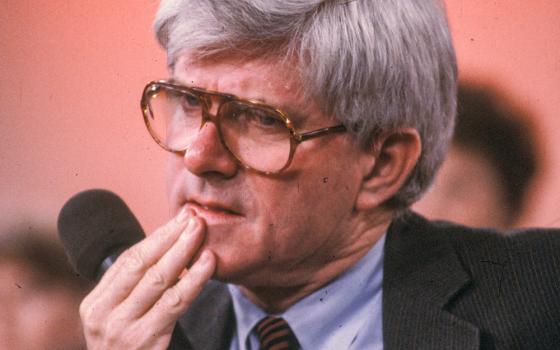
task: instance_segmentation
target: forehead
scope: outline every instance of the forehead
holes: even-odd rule
[[[293,94],[297,96],[294,92],[302,90],[302,86],[296,74],[278,62],[268,59],[254,59],[250,60],[239,58],[225,58],[194,60],[187,54],[181,54],[174,65],[173,77],[182,83],[220,92],[232,93],[238,95],[250,94],[254,96],[241,96],[239,97],[265,98],[269,95],[286,95]]]
[[[174,79],[183,84],[235,95],[241,98],[257,100],[285,111],[295,123],[311,125],[316,121],[321,123],[326,119],[312,99],[307,98],[297,70],[295,64],[283,63],[278,60],[260,58],[256,59],[230,58],[195,60],[187,53],[178,56],[172,74]]]

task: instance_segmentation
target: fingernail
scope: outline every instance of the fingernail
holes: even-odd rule
[[[192,217],[191,217],[188,222],[186,230],[191,231],[195,229],[197,225],[197,221]]]

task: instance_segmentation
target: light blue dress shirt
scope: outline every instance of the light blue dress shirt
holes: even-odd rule
[[[364,257],[359,260],[355,265],[333,281],[299,301],[283,313],[275,316],[282,317],[288,322],[299,342],[302,350],[383,349],[382,304],[383,257],[385,238],[384,234]],[[236,285],[228,285],[232,297],[236,320],[236,324],[230,350],[258,350],[258,340],[253,328],[262,318],[268,316],[265,312],[248,300]]]

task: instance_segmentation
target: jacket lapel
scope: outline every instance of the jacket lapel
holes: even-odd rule
[[[189,347],[185,347],[185,349],[192,350],[220,350],[229,348],[235,324],[231,297],[225,284],[217,282],[210,282],[189,308],[187,312],[179,321],[180,328],[188,340]]]
[[[468,289],[471,279],[460,263],[449,240],[449,234],[436,229],[434,225],[414,214],[408,213],[393,223],[388,231],[385,247],[383,293],[383,330],[385,349],[479,349],[480,336],[478,328],[446,311],[446,306],[461,294],[464,290]]]

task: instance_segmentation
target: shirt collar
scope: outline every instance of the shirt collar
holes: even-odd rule
[[[265,312],[250,301],[243,295],[239,287],[235,285],[227,284],[232,297],[234,310],[236,321],[236,327],[237,339],[240,343],[239,350],[245,350],[248,337],[255,325],[263,318],[267,316]]]
[[[326,336],[336,337],[336,343],[351,345],[367,318],[367,313],[372,311],[365,307],[376,294],[381,291],[383,276],[383,255],[385,239],[385,233],[368,253],[353,266],[336,279],[299,301],[282,314],[276,316],[282,317],[288,322],[303,349],[327,348],[326,345],[329,341]],[[232,297],[236,320],[236,331],[243,350],[253,328],[267,314],[244,296],[238,286],[228,285]]]

